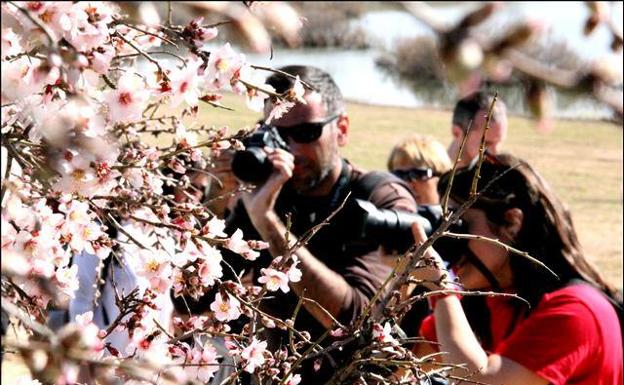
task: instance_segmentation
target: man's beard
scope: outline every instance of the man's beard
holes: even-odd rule
[[[322,184],[330,175],[332,170],[331,161],[318,169],[307,168],[305,174],[300,176],[294,175],[291,180],[291,184],[295,191],[300,194],[304,195],[312,191]],[[302,166],[305,167],[305,164]]]

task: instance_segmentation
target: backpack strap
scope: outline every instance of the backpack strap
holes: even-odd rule
[[[353,198],[358,199],[369,200],[373,192],[378,186],[385,185],[392,183],[402,186],[415,200],[416,197],[407,183],[393,174],[385,171],[370,171],[360,178],[353,181],[351,188]]]

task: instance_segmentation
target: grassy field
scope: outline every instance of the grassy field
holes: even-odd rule
[[[571,210],[578,233],[586,254],[600,269],[612,284],[622,287],[622,246],[623,232],[622,201],[622,163],[623,135],[622,128],[606,122],[561,120],[555,122],[554,132],[544,134],[537,131],[533,120],[512,116],[509,120],[509,134],[504,149],[528,161],[541,173]],[[392,146],[403,137],[416,133],[432,135],[446,146],[450,141],[451,111],[442,110],[383,107],[352,103],[347,106],[351,123],[350,143],[343,149],[343,154],[353,162],[367,169],[385,169],[386,160]],[[261,116],[246,108],[243,101],[237,97],[225,95],[223,104],[236,109],[235,113],[202,105],[197,123],[219,126],[228,125],[232,131],[253,124]]]

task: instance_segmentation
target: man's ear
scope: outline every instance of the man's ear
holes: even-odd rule
[[[506,211],[504,217],[506,223],[503,229],[503,233],[511,240],[515,240],[519,233],[522,228],[524,216],[523,212],[518,208],[511,208]]]
[[[350,125],[350,120],[347,114],[343,112],[340,116],[337,121],[337,142],[340,147],[345,146],[348,142],[348,137]]]
[[[454,138],[455,139],[460,139],[462,138],[463,130],[458,125],[454,124],[452,126],[451,132],[452,130],[452,135]]]

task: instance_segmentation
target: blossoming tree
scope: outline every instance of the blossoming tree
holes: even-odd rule
[[[210,288],[221,287],[211,306],[212,316],[173,320],[179,331],[206,335],[205,324],[210,324],[215,335],[227,335],[228,322],[253,312],[254,291],[234,281],[221,282],[223,262],[218,245],[240,254],[242,258],[255,259],[265,242],[245,241],[240,229],[230,238],[223,232],[224,222],[202,206],[191,202],[179,203],[163,192],[164,184],[184,185],[187,169],[209,167],[213,155],[232,146],[239,148],[243,133],[229,134],[226,129],[186,128],[182,117],[196,114],[200,101],[219,107],[220,92],[228,90],[247,98],[249,108],[260,110],[268,96],[283,100],[277,115],[293,104],[304,88],[280,96],[262,82],[263,76],[228,44],[211,52],[204,44],[217,36],[217,27],[204,25],[200,17],[181,27],[168,22],[140,26],[125,19],[114,4],[98,2],[3,2],[2,7],[2,127],[3,171],[2,194],[2,309],[28,329],[28,339],[15,344],[35,378],[45,383],[73,383],[78,380],[80,364],[108,369],[97,373],[107,383],[120,374],[123,379],[157,382],[209,381],[220,366],[216,349],[207,341],[190,345],[154,321],[164,297],[173,294],[198,298]],[[95,326],[91,311],[75,317],[56,334],[47,328],[48,311],[74,297],[79,283],[77,261],[85,252],[98,257],[97,278],[102,276],[107,258],[126,263],[122,256],[131,256],[139,285],[129,293],[118,293],[120,315],[106,331]],[[279,366],[261,340],[241,336],[229,338],[230,354],[241,369],[251,373]],[[288,279],[299,280],[296,264],[280,271],[270,267],[259,283],[269,290],[288,290]],[[114,331],[128,334],[129,342],[126,351],[117,351],[106,339]],[[171,133],[173,142],[160,147],[145,144],[146,135]],[[181,118],[162,114],[177,108],[185,108]],[[162,54],[176,58],[172,62],[153,57]],[[173,178],[163,173],[165,166],[174,171]],[[285,381],[294,384],[297,377],[291,374]],[[175,52],[155,50],[166,46]],[[120,235],[110,236],[112,228]],[[199,134],[207,139],[198,143]]]
[[[36,383],[67,384],[96,379],[103,384],[157,383],[161,384],[208,383],[223,366],[231,369],[221,384],[232,383],[247,372],[261,383],[296,385],[302,380],[298,370],[303,359],[317,357],[318,367],[325,352],[355,343],[357,352],[332,379],[332,383],[359,383],[364,373],[369,383],[388,383],[372,367],[393,371],[402,366],[413,370],[394,382],[413,383],[422,377],[419,360],[411,352],[391,326],[407,307],[398,304],[398,289],[387,295],[378,294],[353,326],[335,323],[329,333],[337,341],[323,347],[305,331],[295,330],[293,318],[284,320],[262,312],[257,306],[269,292],[289,292],[289,283],[302,279],[294,252],[274,259],[253,285],[223,278],[227,266],[220,251],[226,249],[253,261],[268,244],[246,238],[240,229],[227,236],[224,221],[200,203],[176,201],[165,187],[189,188],[188,170],[209,169],[215,156],[227,148],[239,149],[245,131],[230,133],[227,128],[186,127],[183,118],[196,116],[199,102],[218,107],[222,92],[231,91],[245,98],[252,109],[261,110],[267,97],[275,99],[268,120],[278,117],[302,99],[305,85],[296,79],[294,88],[280,95],[263,82],[262,71],[276,71],[252,65],[227,43],[213,50],[206,43],[218,35],[218,25],[205,25],[200,17],[181,26],[171,23],[171,5],[166,19],[137,24],[123,17],[115,4],[100,2],[66,2],[2,1],[2,191],[2,312],[26,330],[26,338],[3,342],[3,347],[20,354]],[[48,327],[51,312],[78,294],[78,263],[84,258],[94,258],[94,303],[100,301],[100,283],[111,260],[136,272],[136,286],[125,292],[112,285],[118,315],[100,330],[91,311],[78,314],[55,332]],[[234,21],[256,50],[268,50],[271,44],[262,22],[269,22],[284,34],[287,42],[296,41],[297,15],[287,4],[273,3],[249,5],[202,2],[203,6]],[[205,316],[174,317],[170,328],[158,322],[169,296],[199,299],[209,290],[216,292]],[[263,340],[258,326],[288,330],[289,342],[273,352]],[[406,258],[395,286],[383,284],[391,289],[407,282],[409,269],[414,268],[427,247],[437,238],[435,233],[427,244]],[[236,334],[228,324],[246,315],[248,323]],[[123,335],[127,342],[122,351],[109,341],[115,335]],[[160,139],[157,147],[149,137],[168,133],[171,142]],[[225,341],[219,348],[213,343],[217,337]]]

